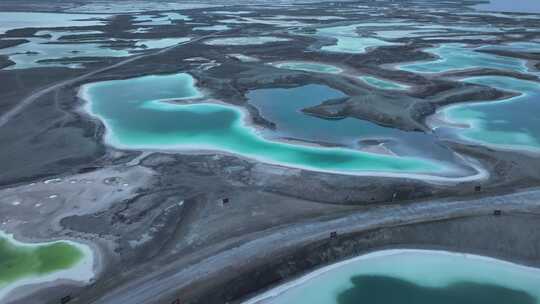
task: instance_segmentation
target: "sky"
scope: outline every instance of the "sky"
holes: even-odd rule
[[[513,12],[536,13],[540,13],[540,0],[491,0],[491,3],[487,4],[481,4],[475,7],[478,9],[484,10],[499,11]]]

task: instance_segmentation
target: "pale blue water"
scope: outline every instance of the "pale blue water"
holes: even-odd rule
[[[369,171],[406,174],[422,173],[439,175],[455,171],[446,164],[434,160],[411,157],[396,157],[366,153],[346,148],[326,148],[270,141],[263,138],[253,129],[247,126],[244,121],[245,117],[239,109],[226,105],[204,103],[184,105],[170,104],[163,100],[193,98],[201,96],[194,84],[193,78],[187,74],[149,76],[123,80],[107,81],[85,85],[82,90],[83,96],[89,103],[87,107],[89,112],[103,120],[107,127],[106,140],[109,144],[123,148],[144,149],[171,149],[175,150],[196,149],[204,149],[229,152],[258,160],[314,170],[358,174]],[[337,92],[330,91],[325,93],[329,96],[337,96]]]
[[[356,31],[357,28],[361,26],[370,26],[367,22],[366,24],[356,24],[344,26],[328,27],[318,29],[316,35],[337,39],[336,43],[333,45],[324,46],[320,49],[323,51],[345,53],[358,54],[365,53],[370,48],[374,48],[382,46],[398,45],[399,43],[390,42],[371,37],[361,37]],[[404,23],[395,23],[399,25]],[[390,24],[386,26],[391,26]]]
[[[219,31],[228,30],[230,27],[226,25],[213,25],[211,26],[206,26],[194,27],[193,30],[208,31]]]
[[[515,0],[511,1],[505,0],[490,0],[490,3],[476,5],[475,8],[479,10],[494,11],[511,12],[534,13],[540,13],[540,2],[537,0]]]
[[[132,22],[138,24],[136,25],[150,26],[165,25],[169,25],[174,24],[175,21],[187,21],[191,20],[191,18],[182,14],[175,12],[166,12],[158,14],[160,16],[148,15],[137,15]]]
[[[451,125],[437,121],[432,124],[439,136],[473,142],[477,144],[486,145],[498,148],[533,151],[538,151],[540,147],[540,120],[536,114],[540,109],[537,102],[540,98],[540,83],[508,77],[494,76],[483,76],[464,79],[462,81],[491,87],[496,89],[522,94],[516,97],[496,102],[488,100],[472,103],[466,103],[449,106],[439,111],[443,119],[449,121]],[[418,73],[431,73],[446,72],[460,69],[481,68],[489,68],[527,73],[532,73],[526,65],[524,60],[478,52],[473,48],[469,48],[462,44],[443,44],[437,47],[425,50],[439,56],[438,60],[418,62],[402,65],[397,68]],[[499,45],[487,45],[476,49],[487,49],[508,50],[520,52],[534,52],[540,50],[540,44],[531,42],[517,42]]]
[[[335,38],[337,41],[334,45],[324,46],[320,49],[324,51],[358,54],[367,52],[368,48],[374,48],[382,46],[398,45],[401,43],[393,42],[393,39],[432,36],[443,37],[449,35],[458,33],[491,32],[499,32],[502,30],[491,25],[481,26],[474,24],[461,23],[451,24],[430,24],[414,23],[397,20],[389,20],[381,23],[373,22],[360,23],[349,25],[321,28],[317,30],[317,35],[329,38]]]
[[[358,78],[360,79],[364,82],[369,85],[380,89],[401,90],[406,90],[411,87],[410,86],[402,84],[396,82],[383,79],[370,76],[362,76]]]
[[[444,108],[442,112],[446,119],[454,123],[468,125],[468,128],[451,127],[442,125],[436,131],[442,135],[456,137],[477,143],[510,149],[529,150],[540,150],[540,103],[540,84],[535,82],[500,76],[485,76],[464,79],[463,81],[488,86],[506,91],[521,93],[521,95],[506,100],[496,101],[485,100],[485,102],[460,104]]]
[[[321,50],[331,52],[347,53],[356,54],[366,53],[370,48],[374,48],[384,46],[396,45],[396,43],[389,42],[381,40],[376,38],[364,37],[334,37],[337,39],[337,43],[335,45],[325,46],[321,47]]]
[[[136,44],[136,46],[142,47],[143,45],[146,46],[146,49],[157,49],[164,48],[179,44],[190,40],[190,38],[180,37],[182,38],[170,38],[154,39],[150,39],[138,40]]]
[[[260,45],[275,42],[284,42],[290,40],[286,38],[275,37],[271,36],[255,36],[253,37],[238,37],[218,38],[206,40],[204,44],[213,45],[229,45],[233,46],[250,45]]]
[[[108,46],[109,41],[91,40],[84,39],[78,40],[71,39],[68,42],[57,39],[63,36],[70,35],[85,35],[91,33],[95,34],[100,32],[95,31],[91,32],[86,32],[74,31],[76,32],[62,31],[58,32],[52,31],[40,31],[39,34],[50,34],[52,38],[27,38],[28,43],[23,44],[8,48],[0,49],[0,55],[7,55],[11,61],[15,62],[15,64],[4,69],[21,69],[43,67],[59,66],[64,67],[77,68],[81,66],[77,61],[77,58],[86,57],[123,57],[132,55],[132,52],[169,47],[184,42],[189,41],[189,38],[182,37],[176,38],[160,38],[139,40],[135,42],[135,47],[130,49],[113,49]],[[43,60],[52,60],[62,59],[62,62],[39,62]]]
[[[434,37],[441,38],[462,33],[472,33],[501,32],[500,28],[491,25],[479,26],[478,24],[460,23],[448,24],[396,22],[369,23],[357,24],[352,27],[342,27],[338,34],[344,36],[353,37],[357,35],[353,32],[355,27],[362,31],[367,32],[370,36],[372,32],[377,38],[385,40],[403,39],[404,38]]]
[[[443,31],[439,31],[427,29],[423,29],[413,28],[414,29],[391,30],[377,30],[374,32],[377,37],[384,39],[396,39],[401,38],[420,37],[428,35],[436,35],[442,33],[446,33]]]
[[[169,11],[178,10],[178,11],[201,8],[221,7],[223,5],[215,4],[211,4],[181,1],[176,2],[168,1],[158,1],[154,2],[144,1],[98,1],[94,2],[85,2],[87,3],[67,10],[75,12],[82,11],[80,12],[112,13],[131,13],[157,11]]]
[[[363,256],[323,268],[289,283],[275,288],[244,303],[245,304],[291,304],[295,303],[324,304],[359,304],[363,303],[378,304],[435,304],[537,304],[540,300],[540,270],[493,259],[470,255],[437,251],[417,250],[387,250]]]
[[[273,65],[276,67],[287,69],[304,71],[308,72],[325,73],[329,73],[334,74],[341,73],[343,70],[335,66],[331,65],[313,62],[281,62]]]
[[[65,27],[76,27],[87,26],[104,25],[107,18],[111,16],[107,14],[78,14],[56,13],[24,12],[0,12],[0,34],[1,34],[9,30],[21,28],[42,28]]]
[[[127,50],[119,50],[103,47],[103,43],[49,43],[49,39],[39,38],[27,38],[30,42],[12,47],[8,48],[0,49],[0,55],[8,55],[10,60],[16,63],[4,69],[21,69],[48,66],[66,66],[74,68],[79,64],[68,64],[56,62],[52,63],[39,63],[40,60],[85,57],[122,57],[131,55]]]
[[[501,32],[501,29],[493,25],[487,24],[489,25],[480,25],[476,23],[457,23],[453,24],[432,24],[428,25],[424,24],[424,25],[420,24],[416,26],[423,29],[439,30],[443,30],[449,33],[459,34],[461,32],[478,32],[482,33],[493,32]]]
[[[103,34],[103,32],[102,31],[90,30],[76,30],[72,31],[58,30],[40,30],[42,31],[38,31],[33,35],[36,36],[49,35],[51,36],[50,41],[58,41],[61,37],[66,36],[71,36],[75,35],[77,36],[99,34]]]
[[[540,43],[536,42],[510,42],[512,43],[507,43],[499,45],[490,45],[479,48],[481,49],[488,49],[505,50],[523,52],[540,52]]]
[[[450,40],[452,44],[453,43],[459,43],[464,41],[462,40],[497,40],[498,38],[497,36],[491,35],[480,35],[474,34],[476,35],[461,35],[459,36],[451,35],[446,36],[442,35],[437,35],[422,37],[422,40],[433,42],[437,42],[441,40],[446,40],[444,41]]]
[[[443,44],[434,48],[429,48],[425,50],[439,57],[440,58],[432,61],[425,61],[402,64],[395,68],[416,73],[440,73],[455,70],[478,68],[490,68],[507,70],[521,72],[527,72],[528,70],[523,60],[513,58],[494,55],[478,52],[473,48],[469,48],[462,44]]]

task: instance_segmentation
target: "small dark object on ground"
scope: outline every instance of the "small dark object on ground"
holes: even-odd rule
[[[223,204],[225,204],[229,203],[229,198],[223,198],[222,201]]]
[[[498,210],[494,210],[493,215],[496,216],[501,216],[502,215],[502,211],[497,209]]]
[[[476,192],[480,192],[481,191],[481,187],[482,186],[479,185],[475,186],[475,190]]]
[[[66,296],[62,297],[60,302],[62,303],[60,304],[65,304],[71,301],[72,298],[71,295]]]
[[[337,233],[338,232],[334,231],[330,233],[330,238],[335,239],[333,238],[337,238]]]

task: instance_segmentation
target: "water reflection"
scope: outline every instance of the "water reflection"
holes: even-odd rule
[[[474,7],[479,10],[494,11],[513,12],[536,13],[540,13],[540,3],[536,0],[521,0],[517,1],[499,0],[491,0],[490,3],[486,3],[480,4]]]
[[[491,284],[483,284],[474,282],[460,281],[456,282],[444,287],[426,287],[404,280],[387,276],[376,276],[364,275],[351,278],[353,287],[341,292],[337,297],[337,303],[342,304],[357,304],[361,303],[378,304],[406,304],[410,303],[419,304],[489,304],[536,304],[535,298],[525,292]]]

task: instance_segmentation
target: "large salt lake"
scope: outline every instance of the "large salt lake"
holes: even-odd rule
[[[87,101],[86,110],[93,115],[103,121],[107,129],[106,140],[111,145],[123,148],[140,149],[185,150],[209,150],[226,152],[265,162],[318,171],[354,174],[415,176],[436,179],[445,176],[457,177],[470,176],[471,172],[443,160],[413,156],[399,156],[369,153],[346,147],[324,147],[269,139],[249,125],[249,117],[243,110],[229,105],[213,103],[173,104],[173,100],[179,101],[203,97],[190,74],[181,73],[172,75],[148,76],[129,79],[99,82],[85,85],[81,90],[81,97]],[[322,87],[299,88],[299,94],[311,92],[308,97],[298,101],[296,107],[307,106],[311,103],[323,102],[323,98],[341,97],[340,92]],[[299,119],[313,119],[325,125],[333,121],[316,118],[283,108],[281,114],[277,110],[272,112],[278,115],[292,115]],[[269,92],[261,91],[254,91],[247,97],[262,100],[260,106]],[[347,128],[334,123],[334,127],[344,131]],[[298,132],[295,137],[302,139],[309,139]],[[337,136],[326,131],[328,140]],[[321,130],[325,126],[314,124],[313,128]],[[282,108],[282,104],[276,103],[274,109]],[[278,89],[269,94],[284,93]],[[273,117],[279,125],[281,121],[279,117]],[[298,128],[291,127],[290,132],[297,132]],[[298,95],[293,94],[286,98],[293,98]],[[265,111],[263,115],[271,115]],[[261,98],[253,97],[260,94]]]
[[[307,142],[320,142],[332,145],[338,145],[356,149],[362,147],[361,140],[374,139],[382,139],[389,142],[387,147],[401,156],[409,156],[427,160],[431,160],[441,163],[447,163],[447,169],[453,168],[457,171],[455,155],[452,151],[438,144],[433,136],[419,132],[408,132],[393,128],[386,127],[364,120],[353,118],[331,119],[325,119],[304,113],[302,110],[318,105],[327,100],[345,97],[345,94],[328,86],[311,84],[293,88],[281,88],[261,89],[249,91],[247,95],[248,102],[256,107],[261,116],[275,124],[275,130],[263,132],[266,138],[290,138]],[[429,150],[429,155],[424,152]]]
[[[443,304],[469,303],[480,304],[537,304],[540,300],[540,269],[527,267],[500,260],[474,255],[441,251],[419,250],[385,250],[364,255],[319,269],[300,278],[270,290],[242,304],[284,304],[299,303],[322,304],[356,304],[360,303],[381,304],[401,304],[405,303],[426,304],[438,303]]]
[[[87,283],[94,277],[93,264],[93,254],[90,248],[85,245],[69,241],[62,241],[42,243],[25,243],[15,240],[12,235],[6,234],[0,231],[0,300],[19,286],[23,286],[60,280],[69,280]]]
[[[22,28],[52,28],[56,27],[89,26],[104,25],[107,18],[111,16],[107,14],[79,14],[57,13],[33,12],[0,12],[0,35],[10,30]]]
[[[489,87],[518,95],[502,100],[486,100],[450,105],[438,110],[433,119],[429,119],[430,125],[439,137],[461,141],[466,141],[499,149],[505,149],[540,152],[540,120],[536,114],[540,108],[537,101],[540,97],[539,88],[540,82],[505,76],[480,76],[465,78],[458,81]],[[470,47],[464,44],[443,44],[424,50],[435,55],[438,59],[397,65],[397,69],[418,73],[441,73],[467,69],[479,69],[486,68],[535,75],[540,74],[532,68],[528,67],[525,60],[492,54],[479,51],[494,50],[505,50],[517,52],[537,52],[540,48],[540,44],[531,42],[516,42],[507,44],[491,45],[486,45],[479,48]]]

